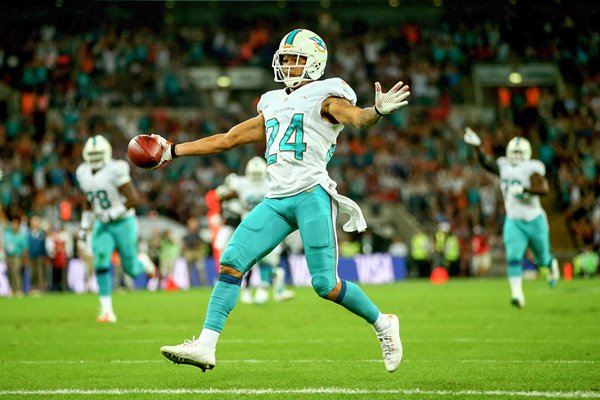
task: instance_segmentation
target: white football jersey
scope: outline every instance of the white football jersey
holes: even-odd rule
[[[546,173],[544,164],[538,160],[530,160],[521,162],[515,165],[511,164],[506,157],[500,157],[497,161],[501,182],[501,189],[504,200],[507,218],[529,221],[533,220],[541,214],[545,214],[540,202],[539,196],[527,193],[517,196],[512,195],[508,192],[508,188],[514,184],[520,184],[526,189],[531,187],[530,178],[535,173],[545,176]]]
[[[261,182],[252,181],[246,176],[236,176],[232,177],[231,188],[236,194],[242,205],[243,209],[242,217],[244,217],[265,198],[268,188],[268,183],[265,179]]]
[[[267,162],[268,182],[268,191],[265,197],[276,198],[295,195],[328,178],[326,167],[334,152],[338,134],[343,129],[343,125],[330,123],[322,118],[321,109],[323,101],[330,97],[338,97],[346,99],[356,105],[356,95],[352,88],[338,77],[325,80],[312,82],[301,87],[288,94],[284,89],[271,91],[263,94],[257,106],[258,112],[262,113],[265,119],[266,145],[265,157]]]
[[[99,170],[93,173],[88,163],[83,163],[76,169],[76,177],[80,188],[85,193],[88,200],[92,206],[94,213],[98,214],[109,210],[119,205],[124,205],[126,200],[124,196],[119,191],[119,187],[131,181],[130,170],[129,164],[123,160],[118,160],[112,159]],[[124,216],[130,216],[135,214],[135,210],[131,207]]]

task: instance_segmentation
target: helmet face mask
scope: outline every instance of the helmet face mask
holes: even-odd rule
[[[245,174],[251,182],[259,183],[265,181],[267,178],[267,167],[266,162],[263,158],[259,157],[254,157],[249,160],[246,166]]]
[[[89,164],[92,170],[97,170],[103,167],[112,157],[112,147],[106,138],[100,135],[96,135],[89,138],[86,142],[83,149],[83,157],[85,162]]]
[[[300,85],[304,81],[317,80],[323,75],[327,60],[327,49],[323,40],[316,33],[303,29],[296,29],[284,36],[280,43],[278,50],[274,53],[272,64],[275,82],[283,82],[288,88],[294,88]],[[284,63],[283,56],[288,55],[295,56],[296,63]],[[297,76],[291,76],[291,69],[299,68],[303,71]]]
[[[532,151],[530,143],[528,140],[522,137],[515,137],[509,141],[506,150],[506,156],[509,162],[513,165],[515,165],[521,162],[531,160]]]

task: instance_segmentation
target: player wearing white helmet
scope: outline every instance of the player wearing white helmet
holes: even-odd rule
[[[154,266],[145,254],[138,254],[138,234],[134,208],[138,203],[138,194],[131,180],[129,164],[123,160],[112,159],[112,147],[107,139],[101,135],[94,135],[87,140],[83,149],[84,162],[76,169],[76,176],[79,187],[85,193],[87,200],[84,205],[78,239],[82,242],[87,241],[88,231],[92,228],[91,243],[94,261],[93,262],[98,284],[101,310],[96,322],[105,323],[117,322],[117,318],[113,310],[111,297],[112,281],[110,272],[111,258],[115,248],[119,254],[123,270],[133,278],[144,272],[150,274],[154,273]]]
[[[472,129],[466,128],[464,136],[464,141],[476,149],[479,162],[484,168],[500,177],[502,194],[504,199],[506,215],[503,230],[503,238],[508,266],[507,271],[508,279],[511,290],[511,304],[519,308],[525,306],[525,298],[522,286],[522,260],[528,247],[532,250],[538,267],[546,269],[546,275],[549,286],[554,288],[559,278],[558,261],[551,255],[549,235],[549,228],[546,214],[541,205],[540,198],[548,193],[548,183],[545,177],[545,165],[538,160],[531,160],[532,152],[531,145],[525,137],[516,137],[510,140],[506,149],[506,157],[500,157],[496,160],[480,151],[481,139]]]
[[[267,191],[267,166],[263,157],[253,157],[248,162],[245,169],[245,177],[232,174],[226,178],[225,183],[217,188],[217,194],[226,204],[234,199],[238,200],[242,210],[242,219],[263,200]],[[273,297],[275,301],[281,301],[291,299],[294,295],[293,291],[285,289],[285,271],[280,266],[280,257],[283,249],[280,243],[270,253],[257,262],[261,278],[253,299],[249,282],[249,273],[244,275],[245,284],[243,284],[240,300],[245,303],[265,304],[269,298],[268,287],[272,285],[273,289]],[[227,235],[226,243],[220,242],[222,244],[227,244],[231,235]],[[217,237],[221,236],[222,227]],[[249,272],[256,270],[252,268]]]
[[[265,199],[253,209],[236,230],[221,258],[219,279],[213,291],[199,339],[175,346],[162,346],[161,353],[174,362],[194,365],[204,370],[214,368],[216,343],[228,316],[238,300],[243,275],[259,260],[269,253],[291,233],[300,230],[313,288],[320,297],[336,303],[373,325],[380,343],[387,371],[393,372],[399,367],[402,356],[398,317],[391,314],[383,314],[356,284],[340,279],[337,273],[338,246],[335,227],[338,211],[350,214],[350,218],[343,228],[348,231],[365,231],[366,223],[358,204],[336,192],[336,183],[329,177],[326,166],[334,153],[338,135],[346,125],[365,130],[376,124],[384,116],[408,104],[409,88],[400,81],[384,94],[379,83],[375,83],[375,105],[364,109],[356,106],[356,93],[341,78],[319,79],[324,74],[328,51],[325,42],[315,33],[305,29],[295,29],[284,36],[273,58],[274,80],[285,84],[285,88],[264,93],[257,105],[258,115],[234,126],[227,132],[191,142],[174,144],[159,136],[163,149],[161,164],[179,156],[203,156],[220,153],[241,145],[252,143],[266,143],[265,157],[268,175],[268,189]]]

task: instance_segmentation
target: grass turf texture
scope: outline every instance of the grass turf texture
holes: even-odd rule
[[[504,279],[473,280],[452,280],[446,285],[435,286],[426,281],[409,281],[383,286],[362,286],[383,312],[399,314],[405,355],[399,370],[392,374],[386,372],[373,330],[368,324],[335,304],[319,299],[310,288],[296,288],[297,297],[289,302],[261,306],[238,304],[232,313],[219,342],[216,369],[205,373],[191,366],[175,366],[159,354],[160,345],[179,343],[199,333],[210,293],[209,289],[153,293],[141,291],[114,294],[113,301],[120,322],[110,325],[100,325],[94,322],[98,301],[96,295],[47,295],[40,298],[0,299],[0,398],[36,399],[45,398],[183,399],[194,398],[326,399],[469,398],[600,398],[600,280],[561,282],[557,288],[549,289],[543,281],[525,282],[527,305],[522,311],[510,306],[508,285]]]

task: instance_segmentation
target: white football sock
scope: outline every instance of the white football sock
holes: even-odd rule
[[[113,313],[112,303],[112,299],[111,296],[100,296],[101,313]]]
[[[377,333],[380,333],[387,329],[391,326],[391,322],[387,315],[383,314],[380,312],[378,317],[376,321],[372,324]]]
[[[524,295],[522,287],[522,277],[509,277],[508,279],[511,290],[512,296],[514,298],[520,298],[518,299],[524,298]]]
[[[203,328],[200,335],[198,340],[209,348],[209,349],[214,350],[216,349],[216,346],[220,333],[212,330]]]

